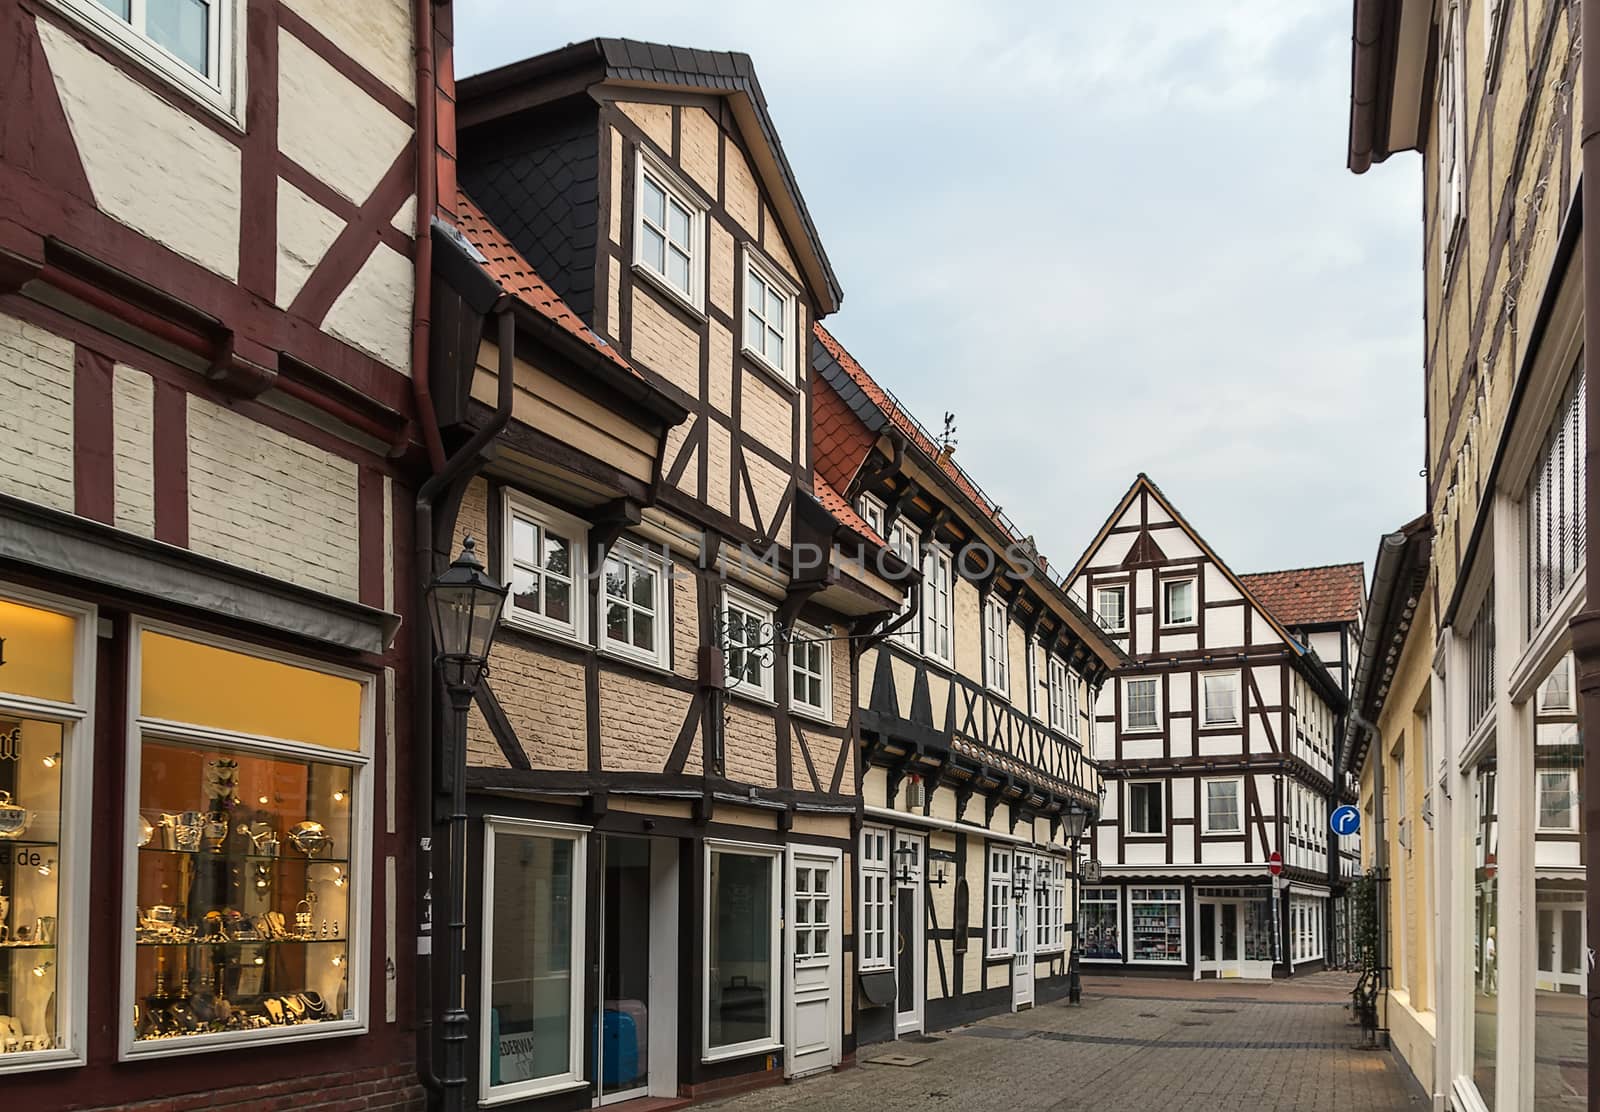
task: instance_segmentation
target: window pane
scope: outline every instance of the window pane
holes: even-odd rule
[[[690,263],[689,257],[673,246],[668,250],[668,267],[666,275],[670,282],[685,293],[691,292]]]
[[[566,1074],[571,1068],[572,940],[574,845],[570,840],[500,833],[494,838],[494,893],[486,902],[493,926],[490,978],[490,1085],[501,1085]]]
[[[691,213],[687,210],[673,201],[670,208],[670,223],[668,230],[673,242],[686,250],[692,250],[691,237]]]
[[[767,296],[767,307],[765,315],[769,324],[781,328],[785,319],[785,299],[774,289],[769,286]]]
[[[608,559],[606,563],[605,576],[607,596],[624,600],[628,597],[627,586],[627,569],[618,560]]]
[[[633,616],[633,644],[638,648],[645,650],[653,650],[655,642],[655,636],[654,617],[649,614],[641,612],[635,612]]]
[[[745,334],[745,345],[754,350],[761,350],[762,340],[764,332],[764,326],[759,316],[753,311],[747,311]]]
[[[571,602],[571,588],[570,584],[549,579],[546,584],[545,615],[555,621],[568,622],[572,621]]]
[[[773,859],[763,856],[716,852],[711,855],[709,939],[709,1046],[720,1047],[765,1039],[771,1035],[774,1003],[772,936]]]
[[[820,680],[812,677],[809,681],[809,692],[808,703],[813,706],[821,707],[822,703],[822,689]]]
[[[663,236],[653,228],[646,226],[642,230],[640,249],[640,257],[646,266],[663,275],[666,275],[666,242]]]
[[[766,355],[769,361],[781,368],[784,364],[784,340],[782,332],[768,327],[766,341]]]
[[[146,30],[149,37],[200,74],[209,76],[209,5],[201,0],[147,0],[146,15]]]
[[[565,538],[546,533],[544,537],[542,566],[547,570],[558,575],[571,577],[571,556],[569,544]]]
[[[765,285],[753,270],[747,272],[747,283],[746,304],[748,308],[759,313],[765,305]]]
[[[617,641],[626,641],[628,632],[628,609],[624,603],[613,602],[608,605],[606,635],[609,639]]]
[[[130,20],[130,8],[131,0],[98,0],[102,7],[125,22]]]
[[[0,948],[0,1008],[9,1014],[9,1045],[0,1044],[0,1054],[66,1046],[66,1028],[57,1025],[57,980],[61,962],[76,950],[55,951],[59,932],[70,935],[69,924],[59,920],[62,873],[79,868],[79,860],[63,860],[61,853],[64,761],[74,758],[65,751],[66,732],[59,723],[0,714],[0,783],[7,791],[12,809],[0,817],[9,840],[0,839],[0,924],[8,924],[9,936],[0,942],[21,949]],[[191,855],[141,850],[139,857],[140,893],[155,904],[174,904],[165,885],[182,883]],[[142,986],[148,987],[157,959],[149,948],[138,952]],[[210,890],[210,866],[195,887]],[[178,920],[188,920],[187,909],[171,908]],[[72,815],[87,829],[92,815]],[[163,816],[152,813],[145,820],[158,827]],[[62,1000],[62,1019],[66,1019],[66,1000]],[[8,921],[6,904],[14,914]],[[181,950],[174,947],[171,962]]]
[[[643,202],[643,211],[646,218],[663,230],[666,226],[666,194],[653,179],[646,175],[643,180],[644,193]]]
[[[652,611],[655,609],[654,593],[657,574],[654,570],[637,567],[633,567],[632,572],[633,577],[632,598],[635,605]]]
[[[537,528],[533,523],[521,518],[513,518],[513,561],[530,565],[535,562],[535,555],[537,548]]]
[[[539,579],[535,574],[521,568],[513,568],[512,589],[513,604],[515,608],[535,613],[541,612],[540,601],[541,596]]]

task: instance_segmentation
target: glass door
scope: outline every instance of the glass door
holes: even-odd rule
[[[601,897],[600,1014],[596,1023],[596,1075],[602,1104],[645,1094],[648,1084],[651,923],[651,857],[649,840],[605,835],[601,839]]]

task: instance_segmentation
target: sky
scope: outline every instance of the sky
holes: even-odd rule
[[[1236,573],[1372,559],[1379,538],[1424,510],[1420,170],[1415,153],[1399,155],[1359,177],[1346,170],[1351,0],[1148,0],[1132,3],[917,0],[812,0],[792,10],[741,4],[591,0],[573,5],[477,0],[455,6],[457,74],[465,75],[599,34],[750,53],[783,143],[845,294],[842,309],[825,323],[855,357],[933,430],[955,413],[958,460],[1057,568],[1072,565],[1138,472],[1147,472]]]

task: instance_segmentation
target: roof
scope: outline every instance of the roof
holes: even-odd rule
[[[1364,565],[1357,562],[1241,575],[1240,579],[1260,603],[1288,627],[1359,621],[1364,602],[1365,584]]]
[[[1425,138],[1426,107],[1425,82],[1429,80],[1430,38],[1433,19],[1433,0],[1353,0],[1350,101],[1347,147],[1347,167],[1359,175],[1399,150],[1419,149]]]
[[[464,191],[458,190],[456,210],[460,229],[474,248],[482,255],[484,269],[504,290],[563,330],[637,377],[643,378],[619,353],[591,330],[538,274],[507,238]]]
[[[887,543],[854,509],[849,503],[820,473],[813,473],[813,488],[817,502],[844,526],[880,547],[886,547]]]
[[[617,38],[594,38],[459,80],[457,94],[463,105],[524,84],[545,81],[576,69],[594,68],[593,82],[610,81],[637,87],[653,87],[676,94],[699,93],[729,98],[745,131],[758,134],[766,150],[754,150],[756,169],[767,185],[779,214],[794,239],[803,241],[810,255],[800,261],[824,314],[837,311],[844,295],[783,148],[749,55],[741,52],[712,51]],[[569,95],[572,89],[557,83]]]

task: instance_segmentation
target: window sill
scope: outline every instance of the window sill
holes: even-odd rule
[[[1123,733],[1123,737],[1159,737],[1163,730],[1159,727],[1124,728]]]
[[[590,1087],[590,1081],[580,1080],[562,1081],[549,1084],[517,1089],[513,1092],[495,1093],[491,1091],[490,1095],[480,1098],[477,1103],[479,1107],[491,1107],[539,1097],[544,1097],[586,1089]]]
[[[87,1064],[85,1056],[75,1051],[66,1049],[58,1050],[52,1049],[44,1051],[24,1052],[14,1052],[7,1058],[14,1056],[22,1060],[13,1062],[9,1061],[0,1067],[0,1076],[56,1069],[81,1067]]]
[[[730,684],[726,688],[727,694],[731,697],[736,697],[743,701],[756,704],[762,707],[770,709],[776,708],[777,703],[774,697],[757,689],[752,689],[746,686]]]
[[[670,676],[678,675],[658,657],[646,657],[633,651],[618,647],[603,640],[598,653],[606,659],[633,666],[653,673]]]
[[[594,646],[571,632],[539,624],[527,619],[503,616],[500,622],[518,632],[571,647],[594,652]]]
[[[789,710],[791,714],[822,725],[833,726],[834,722],[831,715],[811,707],[791,704]]]
[[[771,380],[789,394],[797,395],[799,390],[793,376],[772,364],[759,352],[741,343],[740,354],[754,368]]]
[[[782,1042],[774,1040],[765,1040],[757,1044],[741,1044],[729,1048],[710,1050],[701,1056],[700,1061],[704,1064],[712,1064],[762,1054],[781,1052],[784,1048]]]
[[[631,268],[634,274],[648,283],[654,290],[667,298],[673,308],[689,315],[698,324],[704,324],[709,320],[703,308],[695,303],[694,299],[684,293],[655,271],[641,262],[635,261]]]

